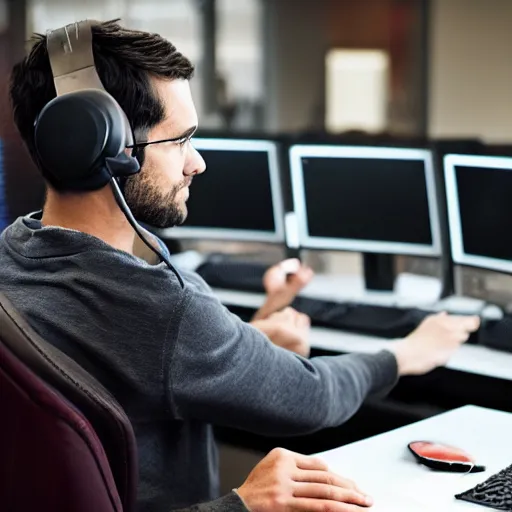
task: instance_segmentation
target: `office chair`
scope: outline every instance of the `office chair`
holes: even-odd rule
[[[0,294],[0,510],[7,512],[22,512],[34,510],[68,512],[134,512],[136,504],[137,472],[137,456],[135,439],[130,422],[121,408],[106,390],[77,364],[53,346],[43,340],[14,309],[4,295]]]

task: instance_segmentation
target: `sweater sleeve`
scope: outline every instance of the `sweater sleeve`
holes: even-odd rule
[[[200,504],[194,505],[185,509],[181,509],[175,512],[248,512],[248,510],[237,493],[232,492],[214,501]]]
[[[190,293],[181,317],[177,340],[167,340],[174,345],[167,372],[169,397],[178,417],[200,420],[215,424],[239,428],[260,434],[282,436],[306,434],[323,428],[337,426],[349,419],[359,408],[368,395],[389,390],[397,381],[397,364],[394,355],[386,350],[374,355],[356,354],[306,359],[275,345],[261,332],[229,312],[207,288],[195,287]]]

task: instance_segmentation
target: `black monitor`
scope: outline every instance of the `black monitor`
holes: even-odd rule
[[[432,157],[430,150],[399,148],[355,146],[296,145],[290,148],[290,158],[294,202],[301,248],[350,251],[380,254],[398,254],[422,256],[441,256],[441,247],[439,221]]]
[[[510,235],[512,224],[512,158],[450,154],[444,157],[444,166],[449,223],[453,263],[460,265],[464,265],[507,273],[512,273],[512,240]]]
[[[230,240],[264,242],[284,242],[284,229],[283,210],[280,180],[278,169],[276,144],[270,141],[203,138],[194,138],[192,143],[206,161],[206,172],[195,177],[190,188],[190,196],[187,203],[188,209],[188,216],[183,226],[162,231],[163,236],[179,238]]]

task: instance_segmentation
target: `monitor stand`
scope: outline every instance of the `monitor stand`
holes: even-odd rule
[[[371,291],[382,291],[391,292],[394,290],[394,286],[396,274],[395,265],[395,259],[393,255],[387,254],[363,253],[364,277],[366,290]]]

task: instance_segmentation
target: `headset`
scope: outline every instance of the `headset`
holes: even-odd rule
[[[47,48],[57,96],[44,107],[36,119],[34,127],[34,139],[38,163],[45,170],[48,180],[55,189],[61,191],[95,191],[110,184],[118,204],[133,228],[144,243],[165,262],[184,287],[183,280],[164,253],[153,245],[135,219],[124,199],[120,186],[127,179],[140,171],[140,165],[134,153],[128,155],[125,148],[134,146],[134,135],[126,114],[114,98],[106,92],[95,67],[92,43],[92,27],[99,23],[92,20],[84,20],[47,33]]]

